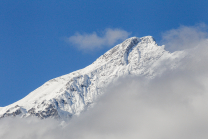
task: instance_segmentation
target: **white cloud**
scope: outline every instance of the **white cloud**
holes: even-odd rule
[[[98,48],[100,48],[104,46],[111,46],[118,42],[118,41],[122,41],[126,39],[127,39],[130,34],[130,33],[124,30],[120,29],[110,29],[110,28],[105,30],[102,36],[98,36],[96,32],[94,32],[90,34],[84,34],[76,33],[75,35],[68,38],[66,40],[75,45],[80,49],[85,50],[92,50]]]
[[[208,35],[207,30],[207,25],[203,23],[193,26],[180,26],[179,28],[170,30],[163,33],[162,34],[162,43],[165,44],[167,49],[171,51],[181,50],[185,49],[192,48],[198,45],[203,41],[201,40],[205,40],[205,37],[206,39]]]

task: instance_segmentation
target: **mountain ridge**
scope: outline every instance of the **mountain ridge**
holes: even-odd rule
[[[139,76],[144,76],[148,78],[153,78],[158,75],[165,71],[167,67],[158,70],[159,65],[164,62],[168,63],[168,67],[173,68],[178,65],[178,61],[185,56],[184,52],[180,51],[172,53],[164,50],[164,46],[158,46],[153,37],[151,36],[146,36],[141,38],[133,37],[126,40],[122,43],[117,45],[102,55],[97,59],[90,65],[84,68],[59,77],[50,80],[45,83],[30,93],[22,99],[16,102],[5,107],[0,108],[0,118],[11,116],[18,116],[22,117],[35,116],[43,119],[47,118],[68,119],[74,115],[78,115],[92,105],[98,96],[104,93],[103,90],[109,84],[115,82],[118,78],[123,77],[128,75]]]

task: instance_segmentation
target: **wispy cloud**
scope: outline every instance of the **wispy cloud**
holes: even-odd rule
[[[118,42],[118,41],[122,41],[128,38],[131,33],[128,32],[124,30],[120,29],[112,29],[108,28],[102,33],[104,34],[99,35],[95,32],[94,32],[90,34],[84,33],[85,34],[76,33],[75,35],[68,38],[67,37],[67,41],[77,46],[79,49],[84,50],[92,50],[98,48],[100,48],[104,46],[111,46]]]
[[[179,28],[170,30],[163,33],[162,34],[162,43],[165,44],[167,49],[171,51],[181,50],[196,47],[194,46],[200,45],[198,44],[208,36],[207,29],[208,28],[206,24],[202,23],[194,26],[185,26],[181,25]]]

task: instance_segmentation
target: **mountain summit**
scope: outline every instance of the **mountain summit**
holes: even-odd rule
[[[97,60],[90,65],[84,68],[62,76],[52,79],[45,83],[40,87],[30,93],[22,99],[12,104],[5,107],[0,107],[0,118],[11,116],[22,116],[20,117],[36,116],[42,119],[48,118],[67,119],[75,115],[79,115],[83,111],[93,104],[96,98],[104,92],[104,88],[108,86],[111,83],[115,82],[119,77],[123,77],[128,75],[137,76],[144,76],[148,78],[153,78],[157,75],[162,73],[167,67],[160,67],[161,63],[166,63],[169,68],[173,68],[177,65],[177,61],[181,59],[184,55],[184,53],[180,51],[172,53],[164,50],[164,46],[158,46],[152,36],[146,36],[141,38],[133,37],[126,40],[122,43],[117,45],[98,58]]]

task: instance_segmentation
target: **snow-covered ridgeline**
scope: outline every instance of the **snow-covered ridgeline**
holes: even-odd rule
[[[24,117],[32,116],[36,116],[43,119],[48,117],[66,119],[74,115],[79,115],[83,111],[87,109],[94,102],[98,95],[102,94],[105,87],[110,83],[114,82],[119,78],[127,75],[138,76],[144,76],[149,78],[153,78],[157,75],[162,73],[167,68],[173,68],[177,66],[180,59],[184,57],[185,53],[181,51],[170,53],[164,50],[164,46],[158,46],[154,40],[152,36],[146,36],[141,38],[133,37],[126,40],[122,43],[117,45],[98,58],[95,62],[83,69],[75,71],[66,75],[61,76],[48,81],[40,87],[35,90],[22,99],[8,106],[0,108],[0,117],[14,116],[18,115]],[[166,66],[160,67],[161,63],[166,64]]]

